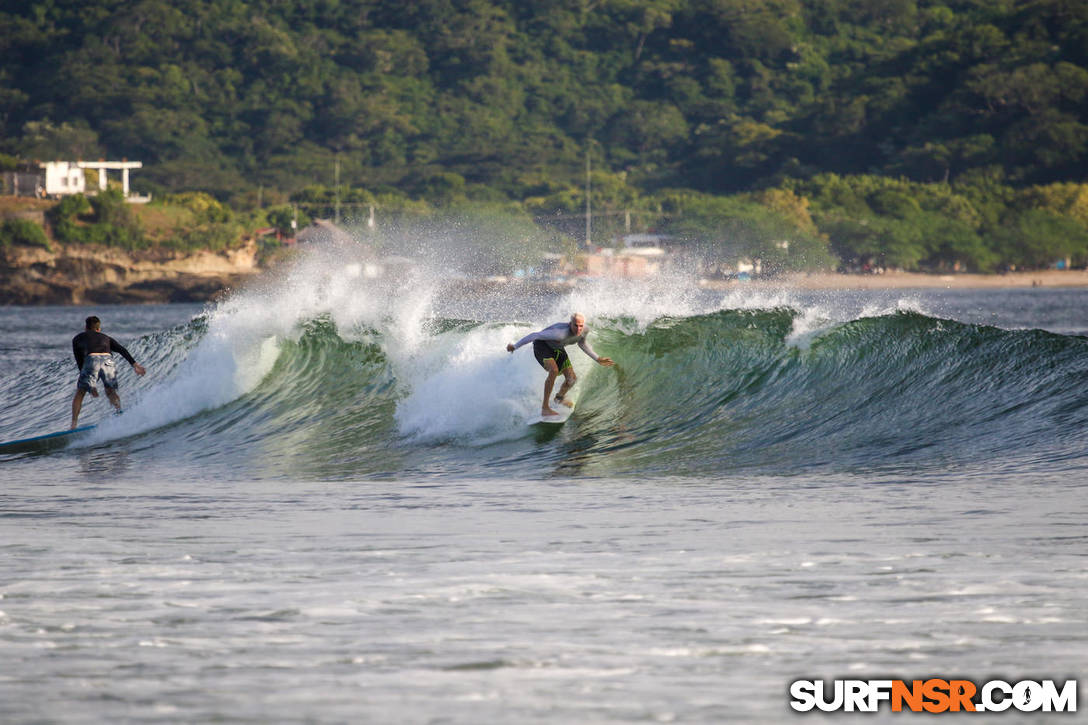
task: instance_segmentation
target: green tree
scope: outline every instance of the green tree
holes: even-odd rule
[[[1088,228],[1072,219],[1041,209],[1030,209],[1025,211],[1011,214],[999,228],[994,231],[994,236],[1003,259],[1022,267],[1036,269],[1047,267],[1060,260],[1070,259],[1073,264],[1082,265],[1088,261]]]
[[[12,245],[43,247],[51,252],[52,248],[40,224],[24,219],[8,218],[0,226],[0,248]]]
[[[23,133],[18,146],[20,154],[25,158],[32,158],[44,160],[64,159],[69,160],[95,158],[101,153],[98,134],[84,122],[80,122],[55,124],[47,120],[27,122],[23,127]]]

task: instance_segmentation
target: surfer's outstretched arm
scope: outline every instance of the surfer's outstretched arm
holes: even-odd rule
[[[609,358],[599,356],[589,343],[587,339],[583,336],[578,343],[579,347],[592,359],[599,364],[606,366],[612,366],[616,363]]]

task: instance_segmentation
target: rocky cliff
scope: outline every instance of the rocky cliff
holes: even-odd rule
[[[0,304],[11,305],[55,304],[62,305],[207,301],[254,276],[258,271],[256,243],[251,243],[238,249],[221,252],[183,252],[166,249],[129,251],[97,246],[55,245],[54,252],[38,247],[11,246],[0,249]]]

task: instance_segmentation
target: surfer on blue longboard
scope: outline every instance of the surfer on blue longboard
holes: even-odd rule
[[[564,376],[564,381],[555,397],[555,402],[571,407],[574,404],[566,400],[566,395],[578,379],[564,348],[569,345],[577,343],[584,352],[597,363],[606,366],[611,366],[615,364],[610,358],[598,356],[586,340],[589,332],[583,314],[573,313],[568,323],[560,322],[525,336],[519,342],[507,344],[507,350],[511,353],[529,342],[533,342],[534,355],[539,363],[548,373],[545,383],[543,401],[541,412],[541,417],[556,417],[560,415],[549,406],[550,398],[556,377],[561,372]]]
[[[90,392],[93,397],[99,397],[94,383],[100,380],[110,402],[117,411],[121,411],[121,403],[117,392],[118,386],[112,353],[117,352],[132,366],[137,375],[143,376],[146,371],[119,342],[101,332],[101,324],[98,316],[89,316],[85,322],[86,330],[78,334],[72,339],[73,353],[80,372],[77,384],[77,390],[72,402],[71,430],[76,428],[85,393]]]

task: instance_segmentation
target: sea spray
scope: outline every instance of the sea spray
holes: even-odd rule
[[[401,433],[422,441],[458,441],[480,444],[506,438],[523,436],[525,423],[539,410],[544,373],[529,354],[511,355],[505,349],[506,343],[524,334],[523,328],[507,325],[492,326],[484,325],[466,332],[440,334],[412,360],[399,362],[409,393],[398,402],[396,418]]]
[[[90,443],[154,429],[227,404],[255,389],[273,368],[284,340],[297,340],[307,321],[323,314],[335,314],[348,330],[372,313],[371,297],[357,292],[356,283],[359,276],[353,264],[360,250],[345,246],[329,245],[313,249],[251,288],[237,292],[209,308],[204,314],[203,334],[186,356],[173,368],[171,377],[146,390],[128,406],[123,417],[105,420],[89,439]]]
[[[450,284],[443,263],[421,261],[391,277],[370,274],[377,264],[365,246],[348,244],[302,249],[295,262],[209,309],[174,338],[136,340],[132,345],[155,366],[148,379],[125,391],[126,414],[105,420],[91,445],[139,436],[144,444],[184,449],[209,460],[249,461],[259,476],[354,477],[409,472],[413,475],[544,475],[553,468],[595,475],[717,475],[723,472],[865,470],[881,466],[943,467],[999,455],[1007,458],[1063,455],[1052,448],[1085,441],[1075,381],[1084,377],[1084,339],[971,325],[929,315],[913,295],[818,294],[740,286],[724,293],[697,289],[674,277],[638,282],[613,280],[578,284],[573,290],[543,294],[528,285],[478,286]],[[539,409],[544,375],[527,348],[511,355],[504,347],[527,333],[568,318],[574,310],[587,315],[593,347],[617,361],[615,369],[597,367],[574,347],[569,351],[578,376],[576,415],[559,431],[541,440],[525,423]]]
[[[145,390],[127,407],[124,417],[105,420],[89,439],[91,443],[115,437],[119,434],[129,435],[157,428],[202,412],[220,407],[254,388],[271,369],[278,355],[278,337],[274,331],[278,322],[272,310],[263,305],[248,305],[240,298],[227,301],[208,313],[206,333],[173,371],[173,376]]]

